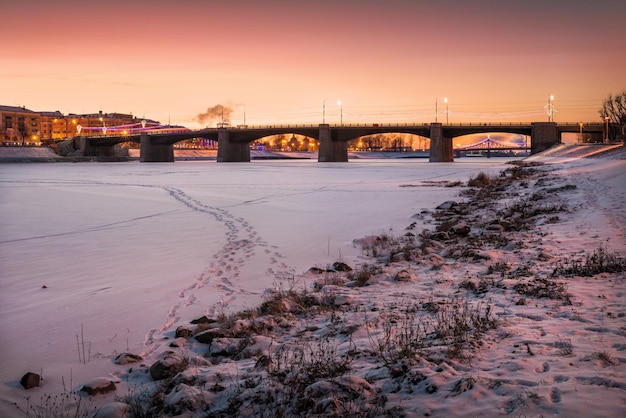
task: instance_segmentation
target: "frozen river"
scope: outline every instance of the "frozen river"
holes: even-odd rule
[[[256,306],[264,291],[285,275],[299,275],[311,267],[342,260],[354,264],[361,251],[351,243],[356,238],[384,232],[402,234],[414,214],[458,196],[459,188],[442,187],[441,181],[466,181],[481,171],[495,174],[505,168],[506,159],[461,159],[453,163],[432,163],[415,159],[357,160],[344,164],[324,164],[313,161],[259,161],[237,164],[220,164],[213,162],[137,163],[0,164],[0,369],[0,398],[4,403],[19,396],[18,381],[26,371],[42,371],[49,391],[71,376],[74,382],[111,369],[110,355],[125,351],[149,354],[179,325],[202,315]],[[80,364],[77,341],[82,329],[81,341],[88,342],[87,364]]]

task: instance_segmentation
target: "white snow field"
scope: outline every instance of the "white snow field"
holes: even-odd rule
[[[428,225],[414,215],[450,200],[462,200],[460,187],[446,187],[447,182],[464,182],[481,172],[495,176],[509,166],[506,159],[467,158],[450,163],[429,163],[422,159],[352,160],[346,164],[325,164],[308,160],[257,161],[233,164],[202,161],[167,163],[72,163],[0,164],[0,416],[18,416],[49,394],[65,393],[98,376],[113,376],[119,384],[117,393],[88,399],[97,407],[125,394],[129,386],[120,378],[129,367],[113,364],[111,358],[122,352],[141,354],[149,365],[167,349],[174,329],[204,315],[212,317],[258,306],[267,290],[286,277],[303,276],[311,266],[325,266],[339,260],[354,266],[366,258],[354,240],[375,234],[402,235],[413,221],[417,232]],[[581,416],[614,416],[626,406],[624,273],[568,283],[575,304],[564,312],[555,307],[547,313],[542,299],[522,314],[508,306],[500,312],[516,311],[493,333],[515,335],[514,342],[496,343],[497,337],[487,338],[474,361],[424,366],[424,375],[439,386],[438,393],[412,393],[387,386],[378,389],[410,416],[567,416],[586,410]],[[528,159],[546,162],[552,177],[578,187],[564,197],[570,209],[557,224],[540,225],[542,251],[554,257],[583,253],[603,245],[623,256],[626,251],[626,161],[619,158],[585,158],[548,155]],[[487,263],[476,266],[454,263],[435,270],[428,262],[417,267],[387,266],[391,269],[408,268],[416,279],[397,287],[382,280],[349,297],[357,304],[397,305],[399,298],[424,298],[444,292]],[[28,371],[43,375],[42,387],[25,391],[18,380]],[[489,259],[516,265],[522,256],[492,249]],[[554,356],[556,341],[571,341],[574,357]],[[376,380],[376,374],[356,361],[351,366]],[[357,347],[372,338],[355,332]],[[362,324],[363,318],[346,314],[345,321]],[[452,390],[463,381],[476,389]],[[605,352],[610,363],[591,356]],[[528,349],[534,356],[519,357]],[[531,240],[528,249],[540,244]]]

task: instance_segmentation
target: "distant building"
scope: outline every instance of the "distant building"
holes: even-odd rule
[[[17,107],[0,105],[0,139],[3,145],[32,145],[41,143],[41,136],[40,117],[39,113],[35,112],[24,107]]]
[[[0,105],[0,140],[3,146],[32,146],[50,143],[81,135],[105,135],[108,129],[115,127],[119,131],[120,127],[136,127],[141,126],[142,120],[130,114],[114,113],[105,113],[101,112],[90,114],[71,114],[65,115],[58,111],[42,111],[38,112],[22,107]],[[158,122],[147,120],[148,124],[158,124]]]
[[[60,125],[65,125],[63,124],[59,124],[58,121],[63,120],[65,116],[59,111],[52,112],[40,112],[40,129],[42,141],[60,139],[65,138],[65,130],[60,129]]]

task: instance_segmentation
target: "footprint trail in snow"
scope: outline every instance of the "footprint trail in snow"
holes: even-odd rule
[[[143,346],[150,347],[146,355],[156,350],[159,346],[154,344],[156,336],[165,332],[173,327],[181,318],[180,312],[182,308],[188,307],[197,302],[202,292],[216,292],[221,296],[221,300],[206,308],[206,315],[210,317],[221,313],[228,304],[235,300],[238,295],[251,295],[256,293],[248,290],[241,286],[238,279],[241,271],[251,257],[256,256],[264,257],[268,266],[264,273],[269,276],[286,274],[293,272],[286,264],[280,261],[283,257],[277,250],[276,246],[271,246],[260,238],[252,226],[242,218],[236,217],[226,210],[208,206],[179,189],[173,188],[164,189],[175,199],[191,210],[205,214],[226,227],[225,242],[222,248],[213,255],[213,259],[204,271],[192,283],[188,283],[177,294],[177,302],[169,309],[165,322],[160,328],[150,330],[146,335]]]

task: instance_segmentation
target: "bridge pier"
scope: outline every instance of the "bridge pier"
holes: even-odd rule
[[[348,153],[347,151],[348,145],[347,141],[333,140],[332,132],[330,128],[329,124],[319,124],[319,141],[318,162],[348,162]]]
[[[429,162],[453,162],[454,160],[453,143],[452,138],[445,138],[442,123],[432,123],[430,126],[430,151]]]
[[[248,142],[234,142],[230,140],[229,133],[226,128],[218,128],[218,143],[217,162],[250,162],[250,146]]]
[[[91,155],[92,152],[94,152],[91,148],[89,139],[87,137],[79,136],[73,138],[74,144],[74,149],[80,151],[83,157],[84,156],[95,156],[95,154]]]
[[[531,154],[535,154],[545,150],[561,142],[561,139],[558,132],[556,122],[535,122],[531,124]]]
[[[147,133],[141,133],[140,138],[140,162],[174,162],[174,158],[173,145],[169,144],[154,144]]]
[[[90,139],[86,137],[80,136],[82,137],[74,137],[74,148],[80,151],[80,155],[87,157],[101,157],[106,158],[115,157],[119,157],[123,156],[119,150],[119,146],[113,145],[94,145]]]

